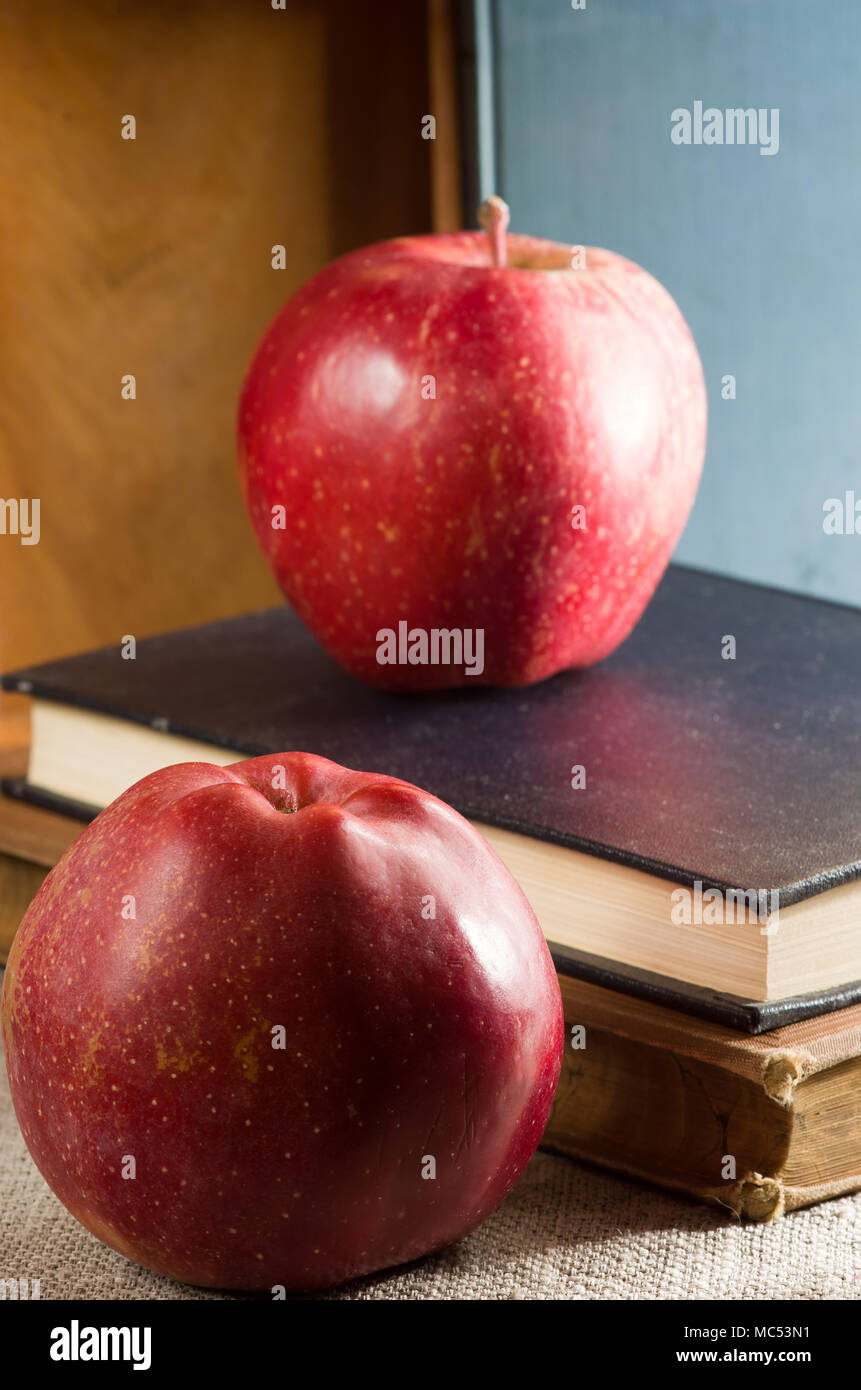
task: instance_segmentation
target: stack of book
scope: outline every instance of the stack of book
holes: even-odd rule
[[[390,696],[359,685],[334,664],[287,609],[277,609],[140,641],[133,658],[125,645],[5,675],[2,685],[32,701],[32,736],[27,774],[5,778],[0,850],[49,863],[86,821],[135,780],[168,763],[191,760],[225,763],[240,757],[297,749],[410,780],[448,801],[478,826],[521,883],[545,931],[560,978],[567,1024],[565,1063],[544,1145],[720,1204],[739,1215],[761,1220],[861,1186],[861,612],[671,566],[636,632],[607,662],[521,690],[464,689],[426,697]],[[19,817],[30,816],[28,842]]]

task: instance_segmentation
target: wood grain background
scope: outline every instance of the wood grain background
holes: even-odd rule
[[[8,0],[0,6],[0,46],[5,114],[0,142],[0,229],[5,261],[0,288],[0,496],[41,498],[41,541],[34,547],[0,534],[0,668],[13,666],[262,606],[279,599],[247,522],[234,474],[234,408],[245,364],[270,316],[300,283],[338,253],[382,237],[430,230],[433,200],[449,220],[453,215],[453,178],[430,168],[439,151],[420,138],[421,118],[429,109],[429,32],[433,36],[435,88],[445,90],[445,9],[397,0],[288,1],[286,12],[234,0],[146,4]],[[137,400],[121,400],[122,374],[135,373]],[[287,270],[271,269],[270,247],[287,246]],[[137,140],[121,140],[122,116],[137,118]]]

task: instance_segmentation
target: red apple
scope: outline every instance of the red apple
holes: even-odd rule
[[[357,773],[310,754],[291,753],[220,767],[199,763],[171,766],[132,786],[89,826],[48,877],[23,920],[10,955],[2,1001],[3,1033],[15,1110],[32,1156],[56,1195],[88,1229],[121,1254],[160,1273],[199,1285],[245,1288],[320,1288],[422,1255],[459,1238],[481,1221],[510,1190],[540,1139],[558,1078],[562,1041],[562,1000],[544,938],[520,888],[481,836],[453,809],[412,785],[385,776]]]
[[[495,261],[481,232],[402,238],[351,253],[333,263],[294,294],[265,334],[246,376],[239,412],[238,441],[242,487],[257,537],[287,597],[320,641],[352,673],[377,686],[417,690],[473,683],[527,685],[568,667],[592,664],[615,649],[639,619],[664,570],[693,503],[705,449],[706,401],[701,365],[690,333],[673,299],[648,273],[615,253],[514,235],[495,225]],[[483,661],[469,670],[446,640],[437,645],[438,664],[422,664],[422,633],[483,631]],[[387,632],[405,623],[397,664],[381,664]]]

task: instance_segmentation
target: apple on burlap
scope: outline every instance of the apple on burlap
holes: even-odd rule
[[[55,1194],[91,1232],[132,1261],[191,1284],[251,1289],[316,1289],[420,1256],[462,1237],[494,1209],[516,1181],[541,1138],[559,1075],[563,1027],[560,991],[545,940],[523,892],[479,832],[445,803],[395,778],[351,771],[317,756],[289,753],[218,767],[202,763],[174,764],[138,782],[97,817],[50,873],[22,921],[9,958],[2,998],[3,1039],[16,1114],[32,1156]]]

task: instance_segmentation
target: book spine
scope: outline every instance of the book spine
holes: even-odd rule
[[[47,869],[0,852],[0,967],[5,965],[15,932],[28,906],[47,874]]]
[[[712,1063],[681,1055],[666,1047],[625,1037],[595,1025],[567,1024],[566,1050],[556,1099],[542,1142],[546,1147],[687,1193],[754,1220],[768,1220],[780,1215],[785,1206],[782,1178],[792,1139],[793,1106],[770,1096],[760,1082]]]

